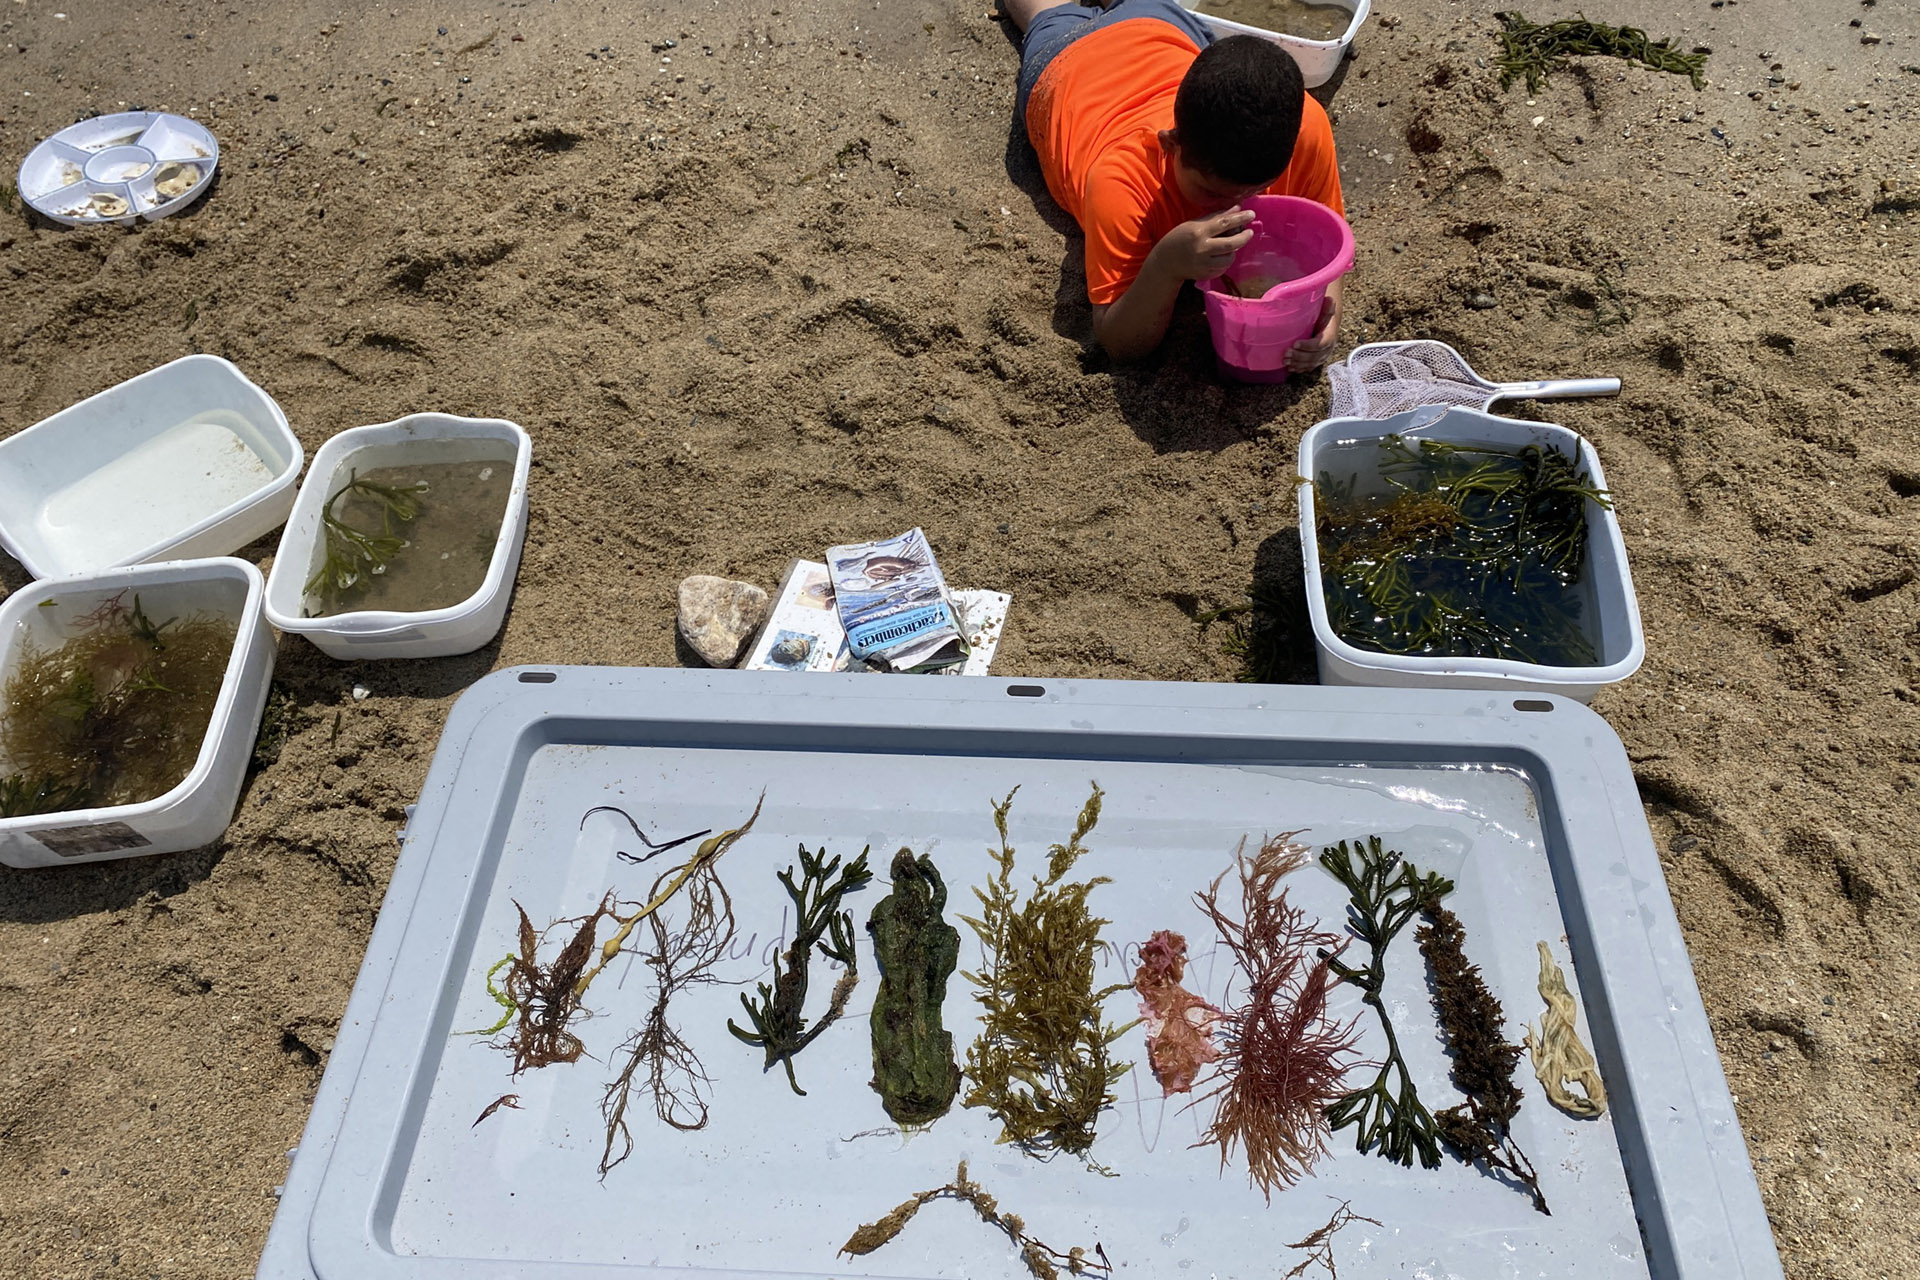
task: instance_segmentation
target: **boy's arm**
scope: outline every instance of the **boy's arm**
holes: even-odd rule
[[[1255,216],[1249,210],[1235,209],[1178,225],[1151,248],[1137,277],[1114,303],[1093,307],[1093,329],[1096,340],[1115,360],[1135,360],[1150,353],[1165,335],[1180,288],[1186,281],[1213,278],[1229,268],[1236,252],[1253,237],[1247,228]]]

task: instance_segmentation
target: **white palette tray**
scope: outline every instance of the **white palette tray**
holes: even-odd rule
[[[67,225],[132,224],[140,219],[154,220],[184,209],[210,185],[218,163],[219,147],[209,130],[187,117],[157,112],[127,112],[95,117],[67,127],[37,145],[21,164],[17,185],[21,197],[40,214]]]

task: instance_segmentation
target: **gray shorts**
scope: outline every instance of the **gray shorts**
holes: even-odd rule
[[[1054,58],[1074,40],[1120,21],[1136,19],[1155,19],[1168,22],[1186,32],[1201,49],[1211,44],[1215,39],[1204,19],[1186,9],[1176,0],[1120,0],[1104,12],[1074,2],[1045,10],[1038,15],[1024,36],[1016,98],[1016,118],[1024,124],[1028,100],[1038,79]]]

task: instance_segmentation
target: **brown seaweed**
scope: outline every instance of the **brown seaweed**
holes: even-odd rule
[[[717,981],[710,970],[724,957],[735,935],[735,920],[729,895],[710,860],[695,870],[677,900],[686,906],[684,922],[671,928],[664,907],[646,918],[652,943],[642,954],[653,975],[657,993],[644,1023],[619,1046],[624,1065],[604,1090],[601,1109],[607,1130],[598,1169],[602,1178],[631,1154],[635,1145],[626,1118],[635,1083],[643,1083],[652,1099],[657,1119],[678,1130],[691,1131],[705,1127],[709,1117],[706,1091],[710,1081],[695,1051],[666,1016],[672,998],[689,987]],[[656,879],[650,892],[658,893],[669,872]]]
[[[892,892],[876,905],[868,921],[880,972],[879,989],[870,1018],[874,1072],[872,1083],[891,1119],[904,1126],[928,1125],[948,1111],[961,1083],[952,1034],[944,1028],[942,1011],[949,980],[958,965],[959,933],[943,919],[948,889],[931,858],[903,847],[894,856],[890,870]]]
[[[1113,1267],[1103,1248],[1096,1242],[1091,1253],[1083,1246],[1061,1253],[1028,1234],[1022,1217],[999,1211],[997,1200],[969,1178],[967,1162],[961,1161],[954,1182],[914,1195],[875,1223],[861,1225],[842,1247],[839,1253],[855,1257],[870,1254],[896,1237],[925,1204],[942,1197],[951,1197],[970,1205],[982,1220],[1004,1232],[1019,1248],[1022,1261],[1035,1280],[1056,1280],[1063,1266],[1069,1275],[1111,1276]]]
[[[1533,1166],[1513,1137],[1511,1126],[1523,1099],[1512,1077],[1523,1050],[1505,1039],[1502,1007],[1483,982],[1479,969],[1464,958],[1464,929],[1457,916],[1431,896],[1420,905],[1424,922],[1414,933],[1431,972],[1441,1025],[1453,1060],[1450,1077],[1468,1101],[1436,1113],[1435,1120],[1440,1139],[1461,1159],[1510,1174],[1524,1185],[1540,1213],[1550,1213]]]

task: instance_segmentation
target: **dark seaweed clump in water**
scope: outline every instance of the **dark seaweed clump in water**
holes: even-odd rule
[[[1443,657],[1490,657],[1551,666],[1588,666],[1598,661],[1593,641],[1582,625],[1582,584],[1587,552],[1586,502],[1607,506],[1608,496],[1563,454],[1536,446],[1508,450],[1388,436],[1380,440],[1379,473],[1390,491],[1377,497],[1355,498],[1357,476],[1339,482],[1323,470],[1316,484],[1318,537],[1329,622],[1337,635],[1358,648],[1399,655]]]
[[[122,592],[80,620],[80,631],[59,646],[44,650],[23,639],[18,663],[1,692],[0,751],[7,773],[0,777],[0,817],[139,803],[164,795],[186,777],[198,757],[238,631],[233,620],[203,614],[154,622],[136,594],[128,606]]]

